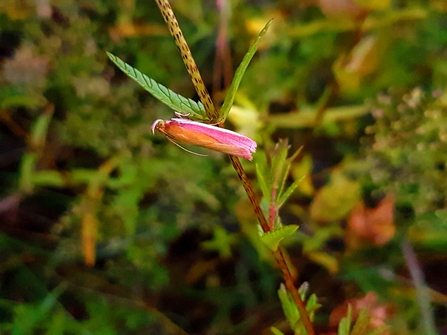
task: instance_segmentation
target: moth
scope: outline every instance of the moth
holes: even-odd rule
[[[252,161],[252,153],[256,151],[257,143],[250,138],[229,130],[215,126],[181,118],[172,118],[169,120],[157,119],[151,126],[153,134],[156,129],[162,133],[172,142],[189,152],[192,152],[181,147],[180,143],[195,145],[224,153],[247,159]]]

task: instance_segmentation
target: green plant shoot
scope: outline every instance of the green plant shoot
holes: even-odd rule
[[[259,34],[254,44],[253,44],[245,55],[241,63],[237,69],[229,89],[225,97],[225,99],[220,111],[220,117],[219,122],[225,121],[230,111],[234,101],[236,93],[239,87],[241,81],[245,72],[259,45],[261,38],[264,36],[272,22],[271,19],[264,27]]]
[[[277,249],[279,245],[280,241],[288,236],[293,235],[299,227],[298,225],[289,225],[285,226],[282,226],[270,231],[266,233],[262,233],[260,237],[260,240],[269,247],[273,251]]]
[[[244,57],[236,72],[226,96],[217,120],[213,120],[208,117],[204,106],[201,102],[197,102],[191,99],[185,97],[171,90],[142,73],[138,70],[111,53],[107,52],[109,59],[128,76],[135,81],[157,99],[178,113],[188,116],[189,119],[207,123],[217,123],[224,122],[229,113],[234,101],[236,93],[245,72],[258,47],[260,40],[269,27],[272,21],[270,20],[260,32],[255,42],[250,48]]]
[[[278,290],[278,296],[281,302],[282,307],[287,320],[291,328],[295,334],[307,334],[307,333],[301,321],[300,313],[298,311],[297,307],[294,303],[290,293],[285,288],[284,284],[281,284]],[[306,311],[308,312],[310,320],[313,320],[316,310],[322,306],[317,302],[317,298],[315,294],[313,294],[307,299],[306,306]],[[304,282],[297,291],[301,297],[303,301],[306,301],[306,294],[309,286],[307,282]]]

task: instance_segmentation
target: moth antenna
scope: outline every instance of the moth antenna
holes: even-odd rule
[[[178,143],[174,140],[171,138],[170,137],[170,136],[166,134],[166,138],[174,144],[185,151],[192,154],[203,157],[207,157],[209,155],[201,154],[197,153],[189,150],[185,148]]]
[[[174,112],[174,113],[177,117],[182,118],[186,117],[187,118],[190,114],[191,113],[186,113]]]

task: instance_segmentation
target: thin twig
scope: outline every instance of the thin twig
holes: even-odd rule
[[[433,335],[437,333],[436,330],[435,323],[433,319],[432,310],[430,304],[430,294],[427,288],[422,270],[420,265],[414,252],[413,248],[407,238],[404,238],[402,242],[402,249],[405,261],[410,273],[415,288],[417,300],[420,309],[422,320],[422,325],[424,330],[424,334]]]
[[[167,24],[171,34],[174,38],[176,44],[180,51],[186,68],[191,78],[192,82],[199,97],[206,110],[208,117],[212,120],[218,119],[219,115],[213,104],[212,100],[204,83],[188,45],[179,26],[179,24],[171,7],[168,0],[155,0],[159,8],[164,19]]]

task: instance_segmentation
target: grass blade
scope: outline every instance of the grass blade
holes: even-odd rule
[[[272,21],[271,19],[264,27],[259,34],[254,44],[253,44],[245,55],[241,63],[237,69],[234,76],[233,80],[227,93],[223,104],[220,111],[220,118],[219,122],[226,119],[233,104],[235,97],[237,91],[244,74],[260,43],[260,39],[264,36],[268,29]]]

